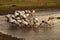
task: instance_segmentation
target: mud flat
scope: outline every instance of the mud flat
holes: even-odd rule
[[[1,33],[0,34],[0,40],[23,40],[23,38],[19,38],[13,37],[10,35],[5,34]]]
[[[12,26],[8,25],[10,24],[6,22],[6,18],[4,16],[0,16],[0,32],[4,34],[11,35],[12,37],[21,38],[25,38],[27,40],[60,40],[60,20],[54,19],[54,28],[52,25],[52,29],[47,29],[49,28],[43,29],[45,28],[40,29],[39,33],[38,31],[37,33],[32,30],[30,32],[26,32],[22,31],[19,29],[12,29],[11,31],[10,27]],[[54,17],[60,16],[60,12],[47,12],[49,11],[45,12],[36,13],[35,16],[36,17],[40,20],[38,21],[41,22],[43,20],[47,20],[49,16],[56,16]]]

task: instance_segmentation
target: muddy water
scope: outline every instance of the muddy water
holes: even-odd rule
[[[0,32],[1,32],[5,34],[11,35],[15,37],[21,38],[25,38],[27,40],[60,40],[60,20],[54,19],[54,28],[53,25],[51,29],[49,28],[42,28],[38,31],[40,32],[35,32],[32,30],[28,32],[25,32],[19,29],[20,28],[14,29],[9,29],[11,28],[10,24],[6,22],[4,16],[0,16]],[[39,20],[40,23],[41,21],[42,20],[48,20],[46,19],[50,16],[60,16],[60,13],[59,15],[60,12],[38,12],[37,14],[34,14],[36,18],[37,17]]]

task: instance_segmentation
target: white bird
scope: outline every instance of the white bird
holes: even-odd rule
[[[11,16],[9,19],[10,24],[11,23],[16,21],[14,18],[13,20]]]
[[[22,23],[26,25],[28,25],[28,22],[27,22],[23,20],[22,19]]]
[[[25,11],[17,11],[21,14],[19,15],[24,15],[25,13]]]
[[[15,15],[11,15],[12,18],[15,18]]]
[[[33,10],[32,13],[35,13],[35,10]]]
[[[27,18],[30,14],[26,14]]]
[[[31,13],[31,11],[29,10],[25,10],[26,13]]]
[[[15,18],[18,20],[20,20],[20,17]]]
[[[25,18],[27,18],[27,16],[25,15],[22,16]]]
[[[19,12],[17,11],[15,11],[15,16],[19,15]]]
[[[9,18],[11,15],[9,14],[5,16]]]
[[[23,21],[21,20],[16,20],[20,23]]]

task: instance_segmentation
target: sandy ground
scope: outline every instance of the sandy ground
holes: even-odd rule
[[[19,29],[13,30],[10,29],[10,27],[9,23],[6,22],[6,18],[4,16],[0,16],[0,32],[4,33],[5,34],[11,35],[15,37],[21,38],[25,38],[27,40],[60,40],[60,19],[58,20],[59,19],[54,19],[54,27],[51,28],[53,29],[47,29],[49,28],[43,29],[45,28],[39,29],[41,30],[37,33],[31,30],[30,32],[23,32]],[[39,20],[40,23],[42,20],[47,20],[49,16],[56,16],[54,17],[60,16],[60,12],[39,12],[35,14],[34,13],[35,17],[37,17]]]

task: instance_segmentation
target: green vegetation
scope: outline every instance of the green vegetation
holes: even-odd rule
[[[24,7],[28,6],[32,7],[30,6],[56,6],[56,4],[59,4],[60,6],[60,0],[0,0],[0,4],[2,4],[2,6],[7,6],[16,5],[21,7],[25,6]]]

